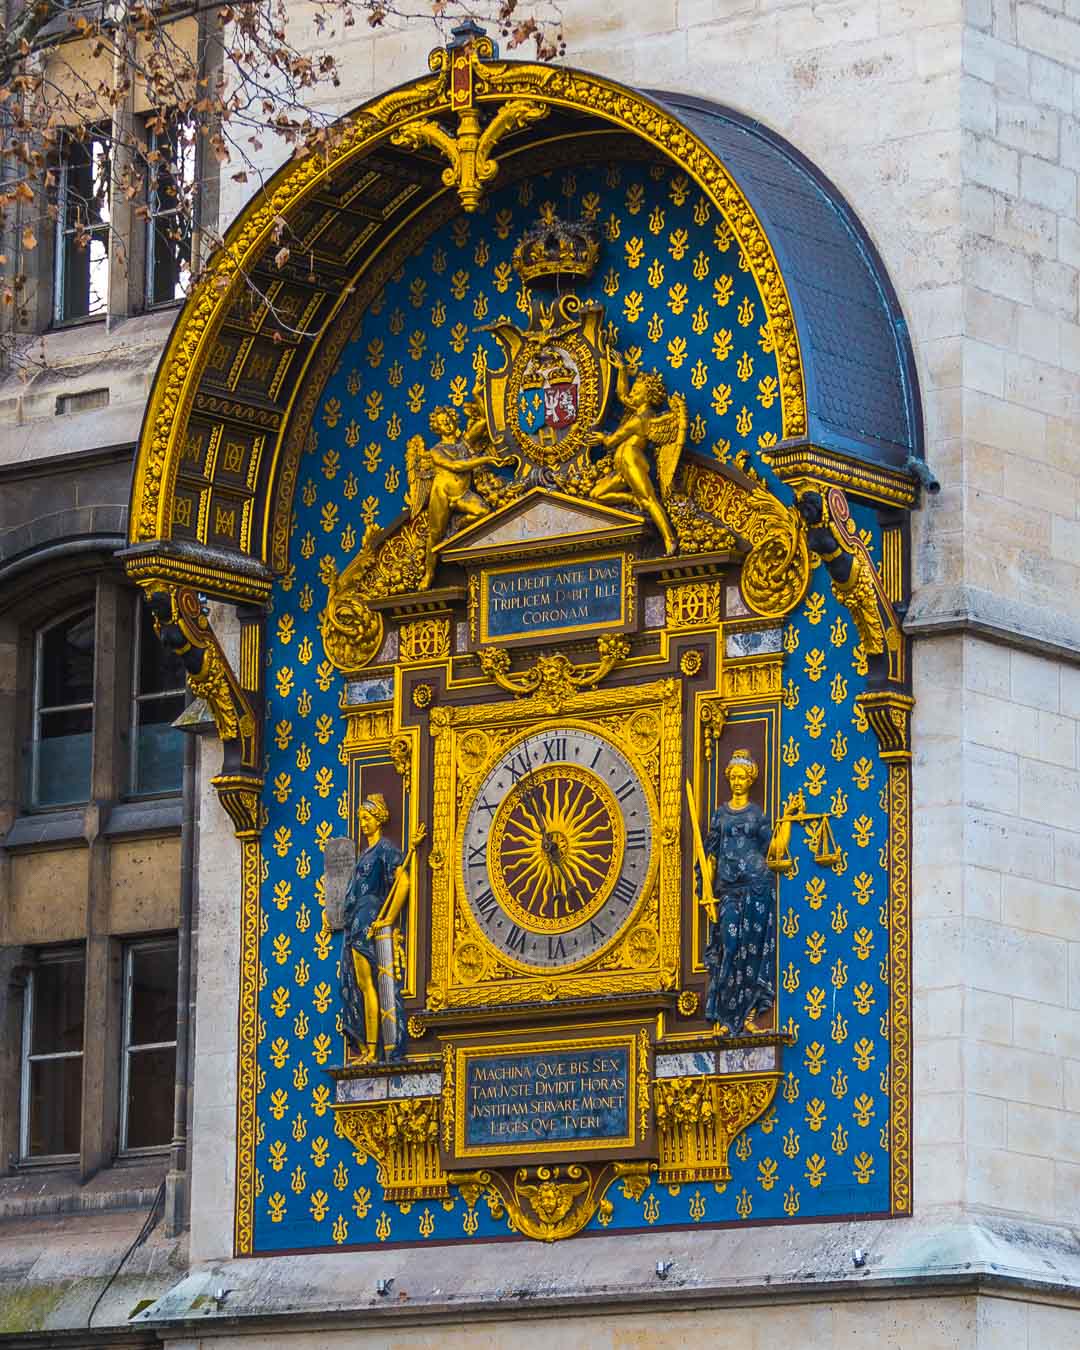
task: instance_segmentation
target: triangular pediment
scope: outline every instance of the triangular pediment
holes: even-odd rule
[[[537,487],[481,520],[471,524],[445,541],[440,550],[440,557],[446,562],[466,563],[508,553],[521,554],[579,546],[583,547],[635,538],[644,530],[642,516],[597,502],[585,501],[553,490]]]

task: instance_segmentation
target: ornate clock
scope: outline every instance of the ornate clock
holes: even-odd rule
[[[432,959],[428,1006],[468,1007],[651,991],[673,987],[679,963],[679,793],[682,781],[681,705],[677,683],[665,680],[629,686],[567,691],[554,706],[542,696],[435,708],[430,721],[435,747],[433,768]]]
[[[475,788],[462,823],[460,848],[461,892],[483,937],[505,960],[523,969],[548,970],[572,968],[603,951],[619,937],[633,918],[655,870],[654,835],[657,815],[652,791],[629,757],[609,738],[588,726],[560,720],[548,723],[501,748]]]

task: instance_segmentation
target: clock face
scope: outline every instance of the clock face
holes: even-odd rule
[[[464,894],[481,932],[507,958],[535,969],[571,966],[594,955],[622,930],[633,913],[651,875],[654,823],[649,792],[626,756],[605,737],[585,728],[558,725],[534,731],[505,749],[476,790],[463,826],[461,862]]]

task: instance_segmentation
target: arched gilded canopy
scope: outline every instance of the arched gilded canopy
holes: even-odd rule
[[[433,73],[367,103],[348,116],[331,151],[286,164],[240,214],[176,320],[147,407],[134,470],[126,562],[138,581],[189,582],[230,599],[265,600],[275,573],[287,567],[288,532],[298,464],[324,386],[351,331],[384,285],[427,238],[480,199],[496,153],[499,184],[530,176],[538,161],[577,167],[634,158],[665,159],[679,167],[721,214],[761,295],[768,341],[777,355],[782,434],[769,456],[781,478],[815,477],[884,503],[910,505],[916,489],[903,466],[922,452],[917,390],[908,336],[882,265],[846,203],[788,144],[745,118],[714,105],[669,94],[648,95],[571,68],[486,59],[491,45],[481,38],[461,65],[462,48],[432,53]]]

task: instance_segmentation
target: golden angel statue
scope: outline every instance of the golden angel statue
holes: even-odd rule
[[[486,466],[504,467],[512,459],[495,452],[475,453],[476,446],[486,437],[486,428],[473,418],[463,436],[456,409],[451,406],[438,406],[430,414],[429,427],[441,438],[434,446],[426,447],[420,434],[410,438],[406,448],[406,467],[409,487],[406,500],[413,519],[426,509],[427,523],[424,573],[420,589],[429,587],[434,575],[436,548],[446,536],[452,513],[475,519],[486,515],[491,509],[489,504],[473,487],[473,472]]]
[[[662,375],[655,371],[648,375],[619,362],[616,393],[625,410],[619,425],[611,434],[594,433],[592,441],[614,452],[612,472],[601,478],[590,491],[591,498],[613,502],[629,502],[648,515],[661,537],[667,556],[677,551],[677,538],[662,503],[670,488],[681,455],[687,428],[687,413],[684,396],[677,394],[668,395]],[[649,446],[656,446],[656,458],[658,491],[652,480],[648,455]]]

